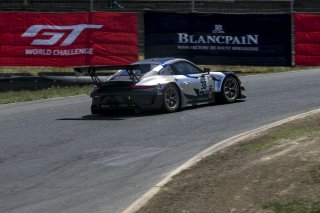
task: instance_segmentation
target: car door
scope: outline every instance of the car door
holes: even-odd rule
[[[183,61],[181,62],[182,61],[172,64],[172,69],[176,76],[177,75],[182,75],[182,76],[178,81],[183,90],[183,91],[187,98],[191,101],[201,102],[204,101],[208,101],[208,99],[212,98],[213,85],[213,81],[210,77],[208,73],[204,73],[201,69],[194,65],[190,63]]]

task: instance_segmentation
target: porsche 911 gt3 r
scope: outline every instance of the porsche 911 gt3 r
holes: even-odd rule
[[[218,102],[227,103],[232,103],[237,100],[246,98],[243,94],[244,88],[239,78],[232,72],[211,72],[208,68],[202,69],[197,66],[188,60],[176,58],[152,58],[133,63],[125,68],[120,70],[105,81],[100,81],[96,74],[100,67],[90,67],[85,70],[90,74],[96,85],[91,94],[92,102],[91,110],[92,114],[99,114],[108,109],[112,109],[127,108],[145,110],[162,109],[167,112],[174,112],[181,108],[202,104]],[[75,68],[75,72],[83,72],[84,68]]]

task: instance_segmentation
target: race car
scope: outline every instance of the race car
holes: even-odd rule
[[[104,68],[100,67],[74,68],[75,72],[79,73],[88,72],[96,85],[90,95],[92,99],[91,110],[92,114],[102,114],[109,109],[119,109],[124,108],[138,110],[153,110],[160,109],[170,113],[185,107],[218,102],[219,103],[232,103],[245,98],[243,93],[245,89],[240,80],[233,72],[211,72],[209,68],[202,69],[193,63],[187,60],[179,58],[150,58],[133,63],[120,70],[103,82],[98,76],[96,72]]]

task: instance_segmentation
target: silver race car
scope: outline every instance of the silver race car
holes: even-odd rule
[[[102,67],[75,68],[75,72],[88,72],[96,85],[91,94],[92,102],[91,110],[92,114],[101,114],[108,109],[115,109],[124,108],[138,110],[149,110],[162,109],[166,112],[174,112],[181,108],[203,104],[212,103],[232,103],[238,100],[246,98],[243,94],[244,88],[239,78],[232,72],[212,72],[207,68],[202,69],[197,66],[188,60],[176,58],[152,58],[133,63],[120,70],[105,81],[101,81],[97,75],[97,71]]]

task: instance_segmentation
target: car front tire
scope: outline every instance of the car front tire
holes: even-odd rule
[[[221,91],[218,98],[218,102],[225,103],[227,103],[226,104],[235,102],[239,96],[240,92],[240,88],[238,80],[233,76],[227,76],[224,80],[222,84]]]

